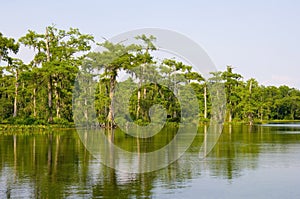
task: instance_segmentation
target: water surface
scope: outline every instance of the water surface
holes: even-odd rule
[[[75,130],[58,130],[50,132],[1,132],[0,137],[0,198],[300,198],[300,142],[300,124],[271,124],[251,127],[242,125],[234,126],[225,126],[220,139],[207,158],[199,159],[199,149],[202,143],[204,134],[204,127],[200,128],[196,140],[184,156],[166,168],[153,172],[141,174],[132,174],[117,171],[103,165],[89,153],[82,143]],[[156,150],[170,141],[175,133],[176,129],[170,128],[163,131],[158,138],[140,140],[138,148],[136,140],[129,136],[124,136],[115,132],[115,142],[121,147],[129,151],[138,149],[146,151]]]

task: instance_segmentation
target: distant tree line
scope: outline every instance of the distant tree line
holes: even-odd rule
[[[133,92],[130,101],[129,115],[134,121],[141,124],[150,122],[148,111],[153,104],[161,104],[167,111],[167,122],[179,122],[181,118],[181,108],[174,94],[181,85],[190,85],[196,94],[198,101],[200,121],[209,121],[211,114],[211,98],[207,84],[217,79],[224,84],[226,96],[226,114],[225,121],[231,122],[236,121],[243,121],[252,124],[259,121],[270,120],[293,120],[300,119],[300,93],[298,89],[282,86],[278,87],[261,85],[253,78],[245,81],[241,75],[234,72],[232,66],[227,66],[227,70],[211,73],[212,77],[207,80],[200,74],[192,70],[192,67],[174,59],[164,59],[158,62],[152,54],[158,48],[154,45],[155,36],[138,35],[136,38],[140,44],[125,45],[121,43],[114,44],[108,41],[98,44],[105,50],[101,52],[91,52],[91,46],[94,42],[94,37],[88,34],[83,34],[77,29],[61,30],[49,25],[42,34],[29,30],[26,35],[17,40],[9,38],[0,33],[0,123],[17,124],[55,124],[73,123],[72,101],[76,75],[81,70],[90,71],[97,70],[102,71],[96,79],[95,108],[99,123],[113,125],[114,119],[112,99],[122,100],[125,96],[115,94],[115,88],[118,81],[118,76],[122,71],[132,76],[124,82],[122,89],[129,89],[129,85],[134,84],[139,88]],[[35,53],[30,63],[25,63],[21,60],[13,57],[18,53],[20,47],[32,49]],[[149,77],[163,80],[168,87],[163,86],[149,81]],[[81,117],[86,117],[84,112]],[[189,92],[184,95],[191,95]],[[137,71],[136,66],[140,66]]]

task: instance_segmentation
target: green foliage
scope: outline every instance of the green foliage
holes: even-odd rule
[[[54,124],[67,125],[69,124],[69,121],[67,119],[63,118],[59,118],[55,117],[53,121],[54,121]]]
[[[118,120],[124,122],[132,121],[141,125],[146,125],[150,123],[149,111],[153,105],[159,104],[167,111],[167,122],[174,123],[189,121],[205,123],[212,119],[211,113],[217,104],[223,102],[214,100],[212,105],[212,98],[218,96],[226,96],[226,122],[237,122],[258,123],[267,120],[295,120],[300,119],[300,90],[286,86],[277,87],[260,85],[255,79],[243,80],[242,75],[234,72],[232,66],[227,66],[226,71],[211,72],[211,77],[207,79],[203,78],[201,74],[193,71],[191,66],[167,57],[161,60],[155,59],[154,54],[157,49],[154,36],[140,35],[136,37],[138,44],[126,45],[121,42],[116,44],[108,41],[99,44],[104,50],[100,52],[90,52],[93,36],[86,34],[82,34],[78,29],[60,30],[53,26],[47,26],[45,33],[40,33],[30,30],[18,40],[22,45],[34,51],[34,57],[30,63],[25,63],[21,60],[11,57],[11,53],[17,53],[20,46],[14,39],[5,37],[0,32],[0,58],[3,64],[0,68],[0,123],[7,123],[19,125],[46,125],[50,123],[66,126],[73,122],[73,116],[85,123],[96,113],[97,121],[90,121],[90,125],[100,122],[102,124],[109,122],[113,124],[115,119],[112,110],[112,100],[119,102],[129,99],[129,111],[122,107],[117,107],[117,111],[125,115]],[[199,102],[183,101],[184,105],[191,105],[187,109],[193,112],[192,115],[200,116],[200,121],[194,121],[194,118],[186,118],[176,96],[179,90],[186,100],[195,94]],[[119,82],[118,77],[121,73],[125,73],[131,77],[120,84],[124,93],[115,93],[116,86]],[[74,82],[79,69],[82,73],[81,77],[87,80],[81,88]],[[78,98],[78,103],[73,106],[85,107],[77,113],[72,112],[72,95]],[[101,72],[95,76],[91,75],[91,71],[99,70]],[[195,93],[186,90],[187,85],[191,87]],[[93,92],[94,90],[94,99],[87,99]],[[94,107],[89,104],[90,100],[95,100]],[[221,118],[222,113],[214,117]],[[85,111],[95,109],[95,112]],[[225,89],[224,93],[218,91]],[[200,107],[196,110],[192,107]]]
[[[12,38],[9,38],[5,37],[0,31],[0,63],[2,59],[4,62],[8,62],[8,64],[11,64],[12,60],[13,59],[9,56],[9,52],[12,52],[16,54],[19,50],[19,44],[15,42],[16,41]]]
[[[41,117],[53,123],[53,115],[59,118],[64,118],[69,121],[72,121],[72,92],[76,75],[84,57],[83,53],[90,50],[90,43],[93,42],[93,37],[85,34],[81,34],[78,29],[71,28],[67,31],[58,29],[53,26],[48,26],[45,33],[36,33],[35,31],[29,30],[27,34],[18,40],[25,46],[34,50],[35,54],[33,59],[29,65],[29,69],[22,75],[23,81],[29,84],[26,91],[30,97],[30,104],[27,108],[28,115],[34,115],[34,117]]]
[[[31,117],[18,117],[14,118],[10,118],[9,120],[9,123],[17,125],[28,125],[39,124],[35,122],[38,121],[35,118]]]

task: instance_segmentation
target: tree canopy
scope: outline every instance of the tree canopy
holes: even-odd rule
[[[192,67],[173,58],[165,57],[161,60],[156,59],[153,52],[159,50],[155,45],[155,35],[137,35],[136,38],[141,44],[128,45],[107,41],[97,44],[105,50],[98,52],[91,52],[91,45],[95,42],[93,37],[89,34],[83,34],[77,29],[61,30],[53,26],[47,26],[44,32],[40,33],[30,30],[25,35],[18,39],[19,43],[15,39],[6,37],[0,32],[0,58],[1,62],[0,75],[0,123],[25,124],[73,123],[72,98],[76,76],[79,70],[85,70],[89,72],[95,70],[101,71],[96,79],[95,106],[98,122],[106,124],[114,125],[113,99],[121,100],[129,98],[130,102],[128,117],[140,124],[150,123],[149,110],[154,104],[161,104],[167,111],[167,122],[179,122],[183,116],[176,95],[182,86],[191,85],[198,99],[199,110],[197,110],[201,122],[210,120],[212,110],[211,97],[214,93],[206,86],[211,82],[221,83],[225,86],[226,102],[226,114],[225,121],[243,121],[252,124],[259,121],[270,120],[293,120],[300,119],[300,90],[283,85],[279,87],[262,85],[253,78],[245,80],[241,74],[235,73],[232,66],[227,66],[226,70],[213,73],[210,79],[206,79],[200,74],[194,71]],[[122,85],[124,90],[131,89],[130,85],[136,85],[137,89],[132,92],[130,96],[116,94],[115,89],[119,76],[122,72],[131,76]],[[14,57],[20,48],[30,48],[35,53],[32,59],[28,64]],[[191,95],[191,93],[184,93],[184,95]],[[161,81],[163,85],[156,83]]]

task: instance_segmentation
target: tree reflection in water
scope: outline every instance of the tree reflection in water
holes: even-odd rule
[[[156,195],[155,189],[160,188],[166,190],[171,190],[183,188],[189,186],[189,182],[204,175],[209,175],[210,177],[227,179],[231,181],[242,176],[245,170],[255,170],[259,165],[259,156],[275,150],[288,151],[290,145],[299,144],[300,133],[283,133],[288,131],[282,127],[264,126],[255,126],[251,127],[242,125],[236,126],[225,126],[219,141],[208,156],[203,159],[199,158],[199,151],[205,136],[206,127],[201,127],[194,142],[186,153],[180,159],[163,169],[148,173],[124,173],[103,165],[89,153],[82,143],[77,133],[73,130],[63,130],[41,133],[27,132],[1,133],[0,138],[0,198],[20,197],[31,198],[57,198],[74,196],[79,197],[128,198],[132,197],[137,198],[143,197],[147,198]],[[140,139],[124,135],[117,130],[105,133],[109,141],[105,144],[114,143],[125,150],[138,152],[139,165],[131,165],[138,170],[140,166],[144,166],[143,152],[159,149],[173,138],[176,129],[169,128],[163,133],[150,138]],[[117,164],[123,164],[130,165],[130,161],[124,163],[122,157],[118,156],[112,148],[105,154],[109,156],[107,160],[112,167]],[[289,131],[299,132],[299,128],[293,126]],[[169,153],[170,157],[177,151],[176,147]]]

